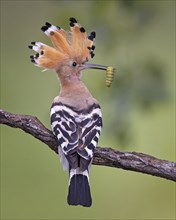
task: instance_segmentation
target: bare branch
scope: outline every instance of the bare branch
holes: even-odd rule
[[[93,164],[125,169],[148,174],[160,177],[171,180],[176,181],[176,163],[165,160],[162,160],[146,154],[133,152],[124,152],[112,149],[113,148],[107,148],[97,147],[95,151],[94,157]],[[57,153],[57,141],[55,137],[52,132],[45,127],[37,118],[29,115],[24,115],[14,114],[1,110],[0,111],[0,124],[5,124],[15,128],[19,128],[28,133],[48,145],[51,149]]]

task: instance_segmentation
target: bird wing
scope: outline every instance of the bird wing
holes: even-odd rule
[[[51,125],[52,129],[57,137],[58,143],[60,147],[61,145],[62,150],[65,155],[74,153],[75,152],[77,147],[78,147],[78,140],[79,140],[77,124],[75,122],[75,112],[71,110],[71,109],[60,103],[54,103],[51,108],[51,114],[50,112],[51,120]]]
[[[61,103],[54,103],[51,108],[51,125],[54,132],[57,137],[58,145],[61,146],[62,151],[68,161],[69,165],[73,168],[77,168],[79,165],[80,158],[84,160],[80,160],[82,164],[89,164],[89,163],[93,157],[93,153],[96,146],[98,142],[98,139],[100,135],[102,124],[102,119],[100,107],[98,104],[94,104],[87,109],[83,111],[76,111],[71,107],[65,105]],[[87,165],[83,165],[84,168]]]
[[[94,151],[98,142],[99,137],[101,132],[102,124],[102,117],[101,110],[99,105],[94,105],[89,109],[89,113],[85,114],[85,119],[80,122],[79,125],[81,128],[81,134],[79,137],[79,143],[77,151],[80,156],[87,160],[88,160],[92,159]]]

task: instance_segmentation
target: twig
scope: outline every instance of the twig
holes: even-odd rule
[[[112,149],[113,148],[107,148],[97,147],[94,155],[93,164],[125,169],[148,174],[160,177],[174,181],[176,181],[176,163],[165,160],[162,160],[146,154],[133,152],[124,152]],[[29,115],[24,115],[14,114],[7,112],[3,110],[0,110],[0,124],[5,124],[12,127],[19,128],[28,133],[48,145],[51,149],[57,153],[57,141],[55,137],[52,132],[45,127],[37,118]]]

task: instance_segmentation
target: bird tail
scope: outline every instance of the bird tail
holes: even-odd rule
[[[88,172],[87,170],[83,171],[79,171],[78,169],[72,169],[70,170],[69,187],[68,192],[67,201],[69,205],[81,205],[86,207],[90,207],[92,203],[91,192],[90,194],[89,177]]]

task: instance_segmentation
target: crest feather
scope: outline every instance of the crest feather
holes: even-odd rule
[[[28,46],[35,51],[39,52],[37,55],[31,56],[31,61],[35,63],[37,65],[44,68],[53,69],[57,68],[59,64],[63,62],[66,59],[75,59],[79,61],[81,63],[86,62],[91,58],[94,56],[93,50],[95,49],[94,42],[95,36],[95,32],[90,32],[92,33],[88,36],[84,28],[79,24],[78,24],[76,19],[74,18],[70,18],[69,21],[70,21],[71,31],[66,31],[59,27],[57,27],[47,22],[45,24],[41,29],[50,39],[51,40],[54,47],[54,48],[48,46],[44,44],[37,42],[39,43],[32,42],[33,46]],[[39,53],[43,50],[43,54]]]

